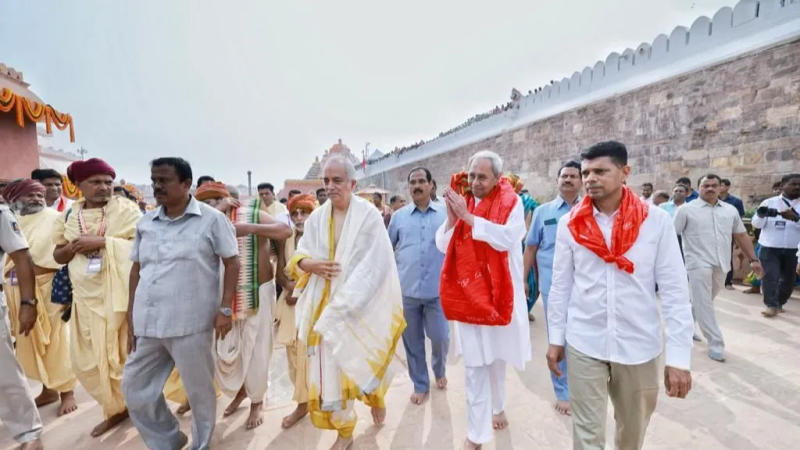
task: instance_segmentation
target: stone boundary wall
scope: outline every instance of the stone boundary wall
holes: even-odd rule
[[[555,172],[564,160],[575,157],[580,149],[600,140],[617,139],[628,145],[634,170],[630,185],[652,180],[657,188],[668,188],[679,175],[696,178],[710,169],[734,180],[733,192],[741,194],[746,202],[768,193],[771,182],[781,174],[800,169],[800,0],[742,1],[733,8],[723,8],[711,18],[699,17],[690,28],[678,27],[668,36],[660,34],[653,42],[607,56],[606,60],[523,98],[515,109],[488,118],[399,155],[368,165],[359,185],[375,184],[393,191],[404,192],[406,172],[415,165],[429,166],[442,186],[452,172],[462,169],[470,153],[487,148],[499,152],[506,161],[506,170],[520,173],[530,191],[543,200],[553,195]]]

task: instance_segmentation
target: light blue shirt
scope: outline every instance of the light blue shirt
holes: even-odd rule
[[[437,248],[435,242],[436,231],[447,219],[446,207],[441,203],[432,201],[424,212],[412,203],[396,211],[392,216],[388,230],[390,239],[395,250],[395,257],[403,296],[424,299],[430,299],[439,297],[439,282],[444,256]]]
[[[673,200],[660,204],[659,207],[664,210],[668,212],[671,217],[674,217],[677,209],[687,204],[686,202],[680,205],[676,205]]]
[[[131,257],[132,261],[140,263],[140,279],[136,290],[133,311],[134,333],[138,336],[161,338],[184,336],[213,329],[213,320],[221,304],[220,285],[220,258],[228,258],[238,254],[238,245],[234,227],[223,213],[191,197],[183,215],[170,220],[161,207],[146,214],[138,222]]]
[[[536,261],[537,259],[539,289],[543,296],[548,296],[552,277],[552,271],[558,222],[560,218],[571,210],[571,206],[560,195],[555,199],[538,207],[534,211],[529,232],[526,239],[526,246],[537,246]],[[575,204],[579,203],[581,199],[577,198]]]

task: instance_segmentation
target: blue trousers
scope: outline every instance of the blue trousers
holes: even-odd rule
[[[559,369],[562,373],[561,378],[550,372],[551,379],[554,389],[555,396],[558,401],[569,401],[569,390],[567,378],[567,367],[566,356],[558,365]],[[545,311],[545,318],[547,316],[548,295],[542,292],[543,307]]]
[[[430,384],[426,359],[425,340],[426,333],[431,342],[432,350],[432,368],[437,379],[445,377],[445,366],[449,343],[449,328],[441,307],[439,298],[423,299],[408,297],[403,297],[404,314],[407,326],[403,333],[403,340],[408,362],[409,375],[414,385],[414,392],[419,393],[428,393]]]

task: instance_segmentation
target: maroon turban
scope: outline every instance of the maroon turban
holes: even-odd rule
[[[2,194],[3,198],[10,204],[12,204],[24,196],[33,192],[40,192],[44,194],[46,190],[45,186],[36,180],[30,179],[20,179],[10,183],[3,189]]]
[[[72,183],[77,184],[95,175],[102,174],[110,175],[112,178],[116,178],[116,174],[113,168],[103,160],[98,158],[93,158],[83,161],[74,161],[67,169],[67,176]]]

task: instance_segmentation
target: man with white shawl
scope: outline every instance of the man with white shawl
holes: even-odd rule
[[[352,437],[357,418],[353,406],[356,398],[371,407],[374,422],[379,425],[385,418],[384,395],[390,381],[387,371],[394,356],[397,343],[405,327],[399,279],[391,245],[380,214],[371,203],[353,195],[355,170],[349,162],[337,155],[327,161],[323,173],[329,200],[314,211],[305,222],[305,231],[289,264],[289,269],[296,281],[298,336],[307,346],[307,368],[308,407],[313,425],[319,428],[337,430],[338,438],[332,449],[345,449],[352,445]]]
[[[494,430],[503,430],[508,424],[505,414],[505,375],[507,362],[522,371],[531,354],[527,305],[522,275],[523,263],[519,245],[526,232],[523,204],[506,179],[501,177],[502,161],[496,153],[481,150],[470,158],[468,172],[454,175],[450,188],[446,189],[444,199],[447,206],[448,219],[436,232],[436,246],[446,255],[440,284],[440,296],[445,316],[454,322],[454,339],[457,354],[463,355],[465,363],[468,430],[465,448],[474,449],[492,440]]]

